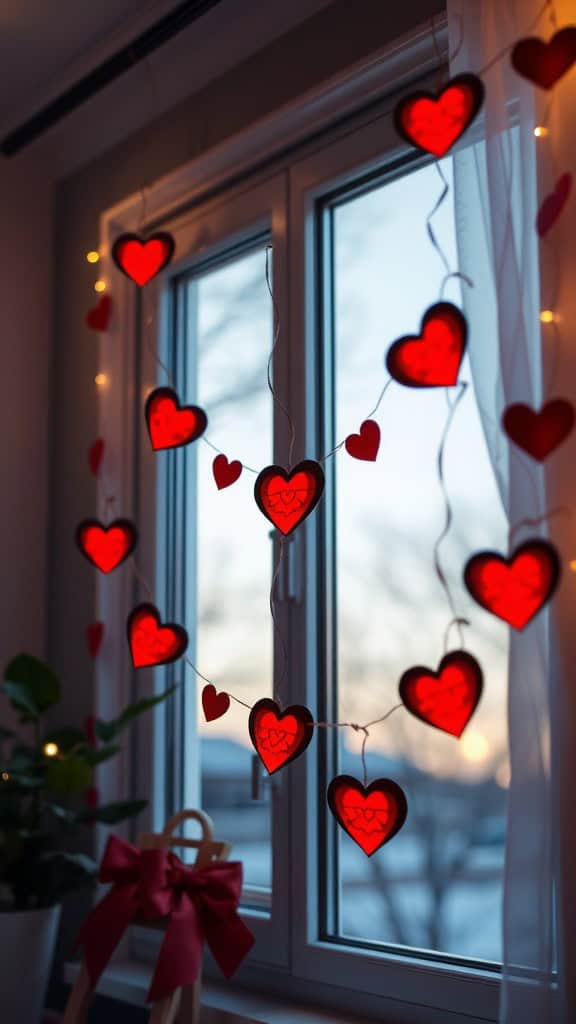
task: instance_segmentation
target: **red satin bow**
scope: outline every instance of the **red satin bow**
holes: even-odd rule
[[[146,1001],[154,1002],[169,995],[181,986],[193,984],[198,978],[205,940],[227,979],[234,973],[254,943],[254,938],[237,913],[242,884],[242,864],[238,862],[213,862],[199,870],[187,866],[173,853],[163,850],[141,850],[115,836],[110,836],[100,868],[99,881],[114,884],[102,901],[93,908],[83,925],[78,940],[83,945],[85,961],[91,982],[94,987],[128,925],[138,916],[147,920],[168,919],[165,935]]]

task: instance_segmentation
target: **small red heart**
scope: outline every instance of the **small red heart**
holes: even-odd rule
[[[495,551],[481,551],[468,561],[464,571],[464,582],[471,595],[480,605],[518,630],[525,627],[554,593],[560,577],[560,561],[554,545],[539,539],[532,539],[522,544],[508,560]]]
[[[85,319],[86,325],[90,328],[97,331],[103,332],[107,330],[112,310],[112,299],[110,295],[106,294],[101,296],[99,302],[87,312]]]
[[[132,522],[126,519],[118,519],[106,526],[94,519],[86,519],[79,524],[76,531],[76,541],[80,549],[90,562],[104,573],[109,573],[126,559],[132,552],[136,545],[138,537],[136,528]]]
[[[312,715],[306,707],[299,705],[292,705],[281,711],[278,705],[271,699],[265,698],[258,701],[252,708],[249,718],[249,731],[252,742],[259,756],[270,775],[300,755],[307,747],[312,739],[314,724]]]
[[[537,215],[536,224],[537,232],[540,237],[544,237],[552,227],[560,216],[568,200],[571,191],[572,183],[572,173],[566,172],[560,176],[556,183],[554,190],[546,196],[541,205]]]
[[[130,613],[127,623],[127,633],[134,669],[168,663],[176,660],[184,654],[188,645],[188,636],[186,630],[179,625],[172,623],[161,625],[159,613],[155,607],[148,603],[141,603]]]
[[[254,493],[256,502],[262,513],[283,535],[288,535],[313,511],[321,497],[324,487],[324,473],[318,462],[305,460],[296,465],[289,473],[281,467],[274,465],[267,467],[261,471],[256,480]]]
[[[563,442],[573,429],[575,417],[575,410],[571,402],[561,399],[549,401],[538,413],[529,406],[520,402],[510,406],[503,413],[503,428],[511,440],[535,459],[542,462]]]
[[[445,655],[439,665],[437,673],[425,667],[417,666],[408,670],[402,675],[399,685],[400,698],[409,711],[424,722],[459,738],[474,712],[480,699],[483,686],[483,675],[479,663],[466,651],[458,650]]]
[[[536,37],[531,37],[520,40],[514,47],[511,54],[511,62],[516,71],[527,79],[545,89],[550,89],[569,70],[576,59],[576,27],[568,26],[557,32],[547,43]]]
[[[345,441],[345,447],[347,452],[354,458],[367,461],[376,461],[380,443],[380,429],[378,425],[375,421],[369,419],[364,421],[361,425],[359,434],[352,434],[347,437]]]
[[[89,448],[88,457],[89,467],[92,474],[98,478],[101,461],[103,457],[105,449],[105,441],[101,438],[97,438]]]
[[[467,341],[467,322],[458,308],[447,302],[440,302],[428,308],[421,322],[421,334],[417,336],[405,336],[393,342],[386,356],[386,366],[391,376],[401,384],[413,387],[423,387],[452,386],[456,384]]]
[[[213,461],[213,473],[216,484],[219,490],[228,487],[236,482],[242,473],[243,467],[241,462],[237,460],[230,462],[224,454],[218,454]]]
[[[211,683],[204,686],[202,693],[202,705],[206,721],[209,722],[217,719],[221,717],[228,711],[230,704],[230,696],[225,692],[217,693],[216,689]]]
[[[97,621],[88,626],[86,632],[86,637],[88,650],[90,657],[95,658],[99,651],[103,640],[105,627],[103,622]]]
[[[353,777],[345,774],[333,779],[329,785],[327,793],[328,804],[337,821],[368,856],[372,856],[380,847],[394,837],[404,824],[407,814],[407,802],[404,792],[398,784],[388,779],[377,779],[366,787]]]
[[[447,82],[436,98],[432,93],[422,90],[411,94],[399,102],[395,110],[394,118],[396,129],[402,137],[415,146],[438,157],[443,157],[475,118],[482,105],[484,98],[484,87],[481,79],[472,74],[461,74]]]
[[[145,240],[137,234],[131,233],[126,233],[119,236],[114,243],[112,249],[112,258],[119,269],[134,282],[141,286],[145,285],[165,267],[171,261],[175,247],[175,242],[173,236],[166,232],[158,232]]]
[[[167,387],[160,387],[151,392],[146,402],[145,417],[153,450],[169,449],[185,445],[199,438],[207,428],[207,416],[202,408],[195,406],[181,406],[176,392]]]

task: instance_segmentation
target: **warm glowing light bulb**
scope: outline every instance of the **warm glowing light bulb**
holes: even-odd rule
[[[59,748],[57,744],[53,742],[44,743],[43,752],[45,756],[51,758],[56,757],[59,752]]]
[[[553,323],[556,318],[555,313],[551,310],[546,309],[541,311],[540,316],[540,321],[545,324]]]
[[[571,570],[571,571],[576,572],[576,559],[574,559],[570,561],[569,566]]]
[[[94,290],[99,293],[106,291],[106,282],[102,279],[98,279],[94,284]]]
[[[548,127],[541,125],[539,125],[534,128],[534,137],[539,138],[546,137],[548,134]]]
[[[3,781],[8,781],[10,777],[8,772],[4,771],[1,773],[1,777]]]
[[[461,748],[464,756],[469,762],[476,763],[483,761],[488,756],[490,749],[489,743],[485,736],[479,733],[467,733],[461,741]]]
[[[94,264],[98,262],[100,258],[100,252],[93,250],[86,252],[86,259],[90,264]]]
[[[98,387],[102,388],[106,386],[108,382],[108,376],[104,373],[98,373],[95,377],[95,382]]]

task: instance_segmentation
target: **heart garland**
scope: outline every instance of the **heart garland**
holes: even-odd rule
[[[112,522],[107,526],[95,519],[86,519],[79,524],[76,530],[76,542],[80,550],[93,565],[105,574],[109,573],[124,561],[132,552],[137,544],[138,534],[135,526],[130,520],[119,518]]]
[[[526,404],[521,403],[513,404],[504,410],[502,421],[503,427],[509,438],[519,447],[536,460],[542,462],[566,439],[573,429],[575,417],[575,411],[572,403],[563,399],[555,399],[547,403],[537,412]]]
[[[204,686],[202,693],[202,704],[206,722],[213,721],[223,716],[228,710],[230,706],[230,696],[225,692],[217,693],[216,688],[213,684],[208,684]]]
[[[148,667],[173,662],[184,654],[188,645],[188,634],[182,626],[172,623],[161,624],[160,615],[155,606],[149,603],[142,603],[131,612],[127,621],[127,632],[132,661],[134,668]]]
[[[536,37],[531,37],[520,40],[514,47],[511,54],[511,62],[516,71],[525,78],[544,89],[551,89],[556,83],[572,66],[576,59],[576,27],[568,26],[555,33],[547,43]]]
[[[229,462],[227,458],[224,454],[220,454],[215,457],[212,468],[215,481],[218,489],[221,490],[234,484],[239,478],[243,470],[243,466],[241,462],[237,460]]]
[[[410,668],[402,676],[399,683],[400,698],[408,711],[424,722],[459,738],[473,715],[481,697],[483,686],[483,674],[479,664],[473,656],[462,650],[448,652],[442,659],[436,672],[421,666]]]
[[[174,448],[186,445],[198,439],[206,429],[208,420],[206,414],[202,408],[195,406],[181,406],[176,392],[168,387],[158,387],[148,397],[145,407],[145,418],[152,447],[154,451]]]
[[[466,347],[468,330],[466,320],[460,310],[451,303],[442,301],[428,308],[421,321],[420,335],[401,337],[392,344],[386,356],[386,365],[389,373],[398,383],[412,387],[449,387],[457,383],[460,366]]]
[[[417,91],[402,99],[396,107],[394,115],[395,126],[401,137],[418,148],[439,158],[445,155],[473,121],[481,108],[484,98],[484,86],[481,79],[472,74],[461,74],[449,80],[436,97],[432,93],[425,91]]]
[[[380,444],[380,430],[379,425],[374,421],[369,419],[364,421],[361,425],[359,434],[351,434],[345,440],[345,448],[349,455],[358,460],[371,461],[376,461],[377,456]]]
[[[254,491],[255,500],[263,515],[286,537],[311,513],[318,503],[324,488],[324,472],[317,461],[305,460],[297,464],[289,473],[280,466],[272,465],[262,470],[256,479]]]
[[[531,621],[553,594],[559,582],[561,567],[557,551],[551,543],[538,539],[531,539],[519,546],[508,560],[495,551],[482,551],[470,558],[464,569],[464,582],[472,597],[484,608],[516,629],[521,630]]]
[[[314,724],[312,715],[306,707],[299,705],[292,705],[282,711],[276,702],[267,697],[258,701],[251,709],[248,725],[250,737],[257,753],[270,776],[303,753],[312,739]]]
[[[572,185],[572,173],[566,172],[559,177],[555,185],[554,190],[545,197],[538,211],[536,221],[536,229],[539,237],[545,237],[548,232],[554,225],[560,216],[570,196]]]
[[[327,800],[331,811],[338,823],[360,847],[369,858],[383,845],[392,839],[403,826],[407,815],[407,802],[404,792],[398,784],[388,779],[378,779],[365,786],[353,777],[348,775],[339,775],[330,782],[327,792]]]
[[[98,303],[88,311],[85,318],[85,322],[88,327],[99,332],[105,332],[108,327],[112,311],[112,299],[110,295],[104,293],[101,297]]]
[[[134,282],[140,286],[144,286],[164,268],[172,259],[175,247],[175,241],[172,235],[167,232],[157,232],[146,239],[135,233],[123,233],[115,241],[112,247],[112,258],[117,267]]]

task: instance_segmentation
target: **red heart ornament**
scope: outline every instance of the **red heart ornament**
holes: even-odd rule
[[[218,454],[213,461],[213,473],[216,484],[219,490],[229,487],[237,481],[241,474],[243,469],[242,463],[237,460],[229,462],[227,458],[224,454]]]
[[[217,719],[221,717],[228,711],[230,704],[230,696],[225,692],[217,693],[216,689],[211,683],[204,686],[202,693],[202,705],[206,721],[209,722]]]
[[[145,415],[148,430],[153,450],[169,449],[185,445],[199,438],[207,428],[207,416],[202,408],[195,406],[181,406],[176,392],[167,387],[160,387],[151,392],[146,402]]]
[[[175,247],[175,242],[173,236],[166,232],[158,232],[145,240],[137,234],[131,233],[124,233],[117,238],[112,247],[112,257],[116,265],[123,273],[140,286],[145,285],[165,267],[171,261]]]
[[[314,724],[312,715],[306,707],[299,705],[291,705],[282,712],[274,700],[265,698],[258,701],[251,709],[248,726],[252,742],[260,758],[270,775],[274,773],[300,755],[307,747],[312,739]]]
[[[103,640],[105,627],[103,622],[97,621],[87,626],[86,637],[88,651],[91,658],[95,658],[99,652]]]
[[[458,308],[447,302],[440,302],[428,308],[421,321],[421,334],[417,336],[405,336],[392,343],[386,357],[386,366],[391,376],[401,384],[412,387],[425,387],[452,386],[457,383],[459,370],[466,347],[468,330],[466,320]]]
[[[76,541],[80,549],[87,559],[103,573],[109,573],[124,561],[132,552],[136,545],[138,537],[136,528],[132,522],[126,519],[116,519],[107,526],[94,519],[86,519],[79,524],[76,531]]]
[[[357,459],[368,461],[376,461],[380,443],[380,429],[378,425],[375,421],[369,419],[364,421],[361,425],[359,434],[352,434],[347,437],[345,441],[345,447],[348,454]]]
[[[105,450],[105,441],[101,438],[97,438],[90,447],[88,453],[88,460],[91,474],[98,478],[100,466]]]
[[[570,195],[572,184],[572,173],[566,172],[559,177],[553,190],[543,201],[538,212],[536,222],[536,228],[539,236],[543,238],[556,222],[560,216],[567,202]]]
[[[556,549],[549,542],[538,539],[531,539],[519,546],[509,560],[494,551],[483,551],[471,557],[464,570],[464,582],[471,595],[480,605],[518,630],[522,630],[538,612],[555,591],[560,577],[560,562]]]
[[[99,302],[86,313],[85,322],[88,327],[99,332],[103,332],[107,330],[112,310],[112,299],[110,295],[106,294],[101,296]]]
[[[576,27],[569,26],[562,29],[553,36],[548,43],[544,42],[537,37],[531,37],[520,40],[514,47],[511,54],[511,62],[516,71],[527,79],[545,89],[550,89],[569,70],[576,59]]]
[[[424,722],[459,738],[474,712],[480,699],[483,686],[483,675],[479,664],[474,657],[462,650],[456,650],[443,657],[436,673],[426,667],[416,666],[406,671],[402,676],[399,683],[400,698],[409,711]]]
[[[186,630],[179,625],[172,623],[161,625],[159,612],[151,603],[141,603],[130,613],[127,623],[127,634],[134,668],[146,667],[173,662],[184,654],[188,645],[188,636]]]
[[[404,824],[407,814],[407,802],[404,792],[398,784],[388,779],[377,779],[366,787],[353,777],[342,774],[331,781],[327,791],[328,804],[337,821],[348,834],[361,848],[367,856],[371,856],[383,845],[395,836]]]
[[[575,410],[571,402],[563,399],[555,399],[545,404],[540,411],[536,412],[528,405],[521,403],[511,405],[504,412],[502,421],[505,432],[512,441],[536,460],[542,462],[563,442],[573,429],[575,417]]]
[[[418,91],[401,100],[396,107],[394,117],[396,129],[403,138],[423,151],[431,153],[438,157],[443,157],[471,123],[481,108],[484,98],[484,87],[481,79],[472,74],[461,74],[448,81],[437,97],[426,91]]]
[[[305,460],[297,464],[290,473],[275,464],[261,471],[256,480],[254,493],[256,502],[262,513],[284,535],[290,534],[316,507],[324,490],[324,473],[318,462]]]

